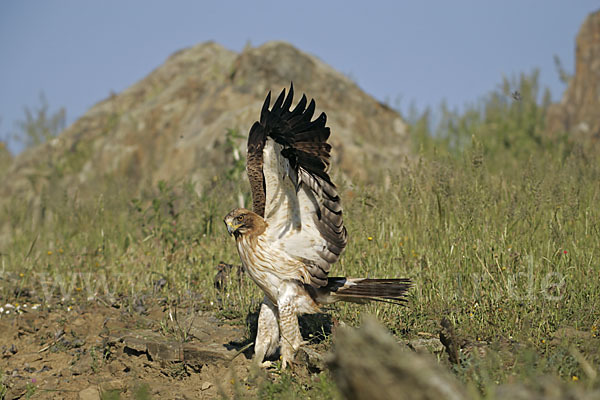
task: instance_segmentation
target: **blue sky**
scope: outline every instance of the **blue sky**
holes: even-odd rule
[[[120,92],[148,74],[175,51],[211,39],[238,52],[248,43],[256,46],[270,40],[284,40],[319,58],[354,79],[361,88],[378,99],[407,109],[412,101],[419,107],[437,106],[444,98],[451,107],[460,107],[479,98],[496,87],[503,77],[540,68],[542,84],[551,88],[554,98],[558,100],[564,90],[554,66],[553,56],[558,54],[568,72],[574,71],[575,36],[588,13],[600,9],[598,1],[519,0],[487,1],[326,1],[174,1],[135,0],[113,1],[56,0],[52,1],[2,0],[0,7],[0,140],[15,131],[15,122],[24,117],[23,106],[39,106],[39,93],[44,92],[52,110],[65,106],[69,124],[112,92]],[[14,141],[10,147],[15,153],[21,149]]]

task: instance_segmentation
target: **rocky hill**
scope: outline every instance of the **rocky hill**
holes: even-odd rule
[[[600,139],[600,10],[588,16],[581,27],[576,40],[576,70],[560,103],[552,105],[547,116],[547,125],[549,133],[567,132],[576,138],[593,138]]]
[[[9,151],[5,143],[1,141],[0,142],[0,179],[1,179],[8,169],[13,160],[12,154]]]
[[[258,117],[262,103],[269,89],[277,94],[293,80],[298,100],[303,92],[317,101],[317,112],[326,111],[332,131],[333,157],[333,173],[341,172],[352,179],[368,178],[362,165],[367,164],[370,170],[396,168],[408,152],[408,136],[405,124],[397,113],[366,94],[353,82],[318,59],[282,42],[270,42],[256,48],[248,48],[239,54],[228,50],[213,42],[207,42],[175,53],[161,66],[133,86],[98,103],[54,140],[20,154],[7,170],[0,188],[0,203],[10,198],[29,203],[34,208],[41,206],[40,196],[48,185],[68,189],[69,193],[86,188],[93,192],[102,179],[113,177],[126,178],[130,188],[153,185],[160,180],[175,182],[189,179],[200,189],[210,179],[232,165],[234,149],[226,134],[229,129],[237,130],[242,137],[233,140],[239,154],[245,155],[245,138],[251,125]]]

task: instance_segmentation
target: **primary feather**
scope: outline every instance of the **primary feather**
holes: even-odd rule
[[[253,211],[264,218],[268,225],[267,233],[282,251],[301,261],[310,275],[310,282],[305,282],[317,287],[326,285],[330,265],[337,261],[347,242],[347,233],[343,223],[342,209],[337,191],[328,174],[331,146],[326,142],[331,132],[326,125],[326,116],[323,112],[314,120],[315,103],[312,99],[308,105],[304,94],[294,109],[290,110],[294,94],[291,85],[288,95],[284,89],[270,109],[270,92],[262,108],[260,119],[251,128],[248,140],[247,169],[253,196]]]
[[[290,361],[302,342],[298,325],[297,314],[319,312],[321,306],[339,301],[364,302],[372,300],[402,304],[410,285],[409,279],[332,278],[328,276],[332,264],[338,260],[347,243],[347,233],[343,220],[343,212],[338,192],[328,173],[331,147],[327,142],[330,132],[324,112],[313,120],[316,106],[314,100],[308,101],[304,94],[293,109],[293,85],[287,94],[284,89],[272,105],[270,92],[261,109],[260,118],[250,129],[247,147],[247,172],[251,187],[253,211],[241,208],[231,211],[224,219],[230,234],[235,236],[239,254],[246,271],[265,293],[265,298],[261,306],[254,357],[260,362],[275,351],[274,346],[280,344],[284,364]]]

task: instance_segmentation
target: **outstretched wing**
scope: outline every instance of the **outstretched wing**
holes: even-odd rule
[[[266,233],[272,245],[282,250],[291,257],[300,261],[308,273],[303,276],[310,276],[310,282],[304,282],[317,287],[326,285],[330,265],[338,259],[347,242],[347,233],[343,223],[342,209],[337,191],[328,174],[331,146],[326,142],[331,132],[327,126],[325,113],[311,121],[315,110],[314,99],[307,105],[307,99],[304,94],[294,109],[290,110],[293,98],[293,84],[287,96],[284,88],[270,110],[270,92],[264,103],[259,121],[255,122],[250,131],[247,150],[247,170],[253,197],[253,211],[263,217],[268,224]]]

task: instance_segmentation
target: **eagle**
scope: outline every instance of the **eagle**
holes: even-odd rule
[[[340,301],[363,303],[374,300],[402,304],[411,283],[409,279],[383,279],[328,277],[330,268],[339,258],[347,243],[347,231],[344,225],[342,207],[337,190],[329,175],[331,145],[327,141],[330,135],[326,114],[322,113],[314,120],[315,100],[308,102],[305,94],[291,110],[294,93],[292,83],[287,96],[284,88],[270,109],[271,91],[267,96],[260,114],[260,120],[253,124],[248,135],[246,168],[252,194],[252,211],[237,207],[223,218],[229,234],[234,237],[242,264],[249,277],[261,288],[265,295],[260,307],[256,340],[254,346],[254,360],[261,365],[269,365],[264,360],[280,350],[283,368],[294,360],[297,351],[304,343],[299,329],[298,314],[321,312],[321,306]]]

